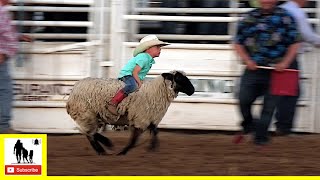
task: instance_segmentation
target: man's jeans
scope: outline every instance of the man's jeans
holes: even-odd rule
[[[257,69],[259,70],[253,71],[245,70],[245,71],[241,78],[239,97],[240,108],[243,118],[242,124],[244,133],[248,133],[255,130],[255,144],[263,144],[268,142],[268,129],[272,119],[273,113],[274,112],[277,100],[277,97],[269,94],[270,70]],[[251,110],[254,102],[259,96],[263,96],[264,98],[263,106],[260,115],[260,119],[254,121]]]
[[[277,104],[275,116],[277,121],[275,122],[278,131],[283,134],[290,134],[294,125],[294,119],[296,108],[297,103],[301,92],[300,85],[300,81],[299,79],[298,88],[298,95],[296,96],[280,96]],[[289,68],[292,69],[299,69],[299,65],[297,59],[292,62],[292,63]]]
[[[125,76],[119,79],[125,83],[125,87],[122,89],[125,94],[127,95],[135,91],[138,87],[138,86],[133,76],[127,75],[129,76]]]
[[[12,85],[12,81],[9,72],[9,65],[7,60],[4,61],[4,62],[0,64],[0,132],[7,130],[10,126],[9,122],[11,119],[11,113],[13,96]]]

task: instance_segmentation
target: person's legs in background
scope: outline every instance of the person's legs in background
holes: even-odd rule
[[[249,132],[253,131],[254,126],[252,113],[251,111],[253,102],[255,101],[257,97],[254,87],[251,86],[246,84],[242,84],[240,90],[239,97],[239,101],[240,109],[243,119],[242,123],[241,121],[241,125],[243,128],[243,133],[246,134],[251,133]]]
[[[257,98],[258,97],[262,95],[261,90],[261,89],[257,83],[256,78],[257,74],[253,72],[246,70],[241,78],[239,96],[239,101],[240,109],[243,119],[241,125],[243,128],[243,134],[247,134],[253,131],[254,131],[255,124],[254,119],[251,112],[253,103]]]
[[[247,134],[255,131],[255,144],[263,144],[268,142],[268,128],[271,121],[272,117],[276,104],[277,99],[269,94],[269,87],[270,71],[266,70],[262,70],[252,71],[246,70],[242,77],[240,85],[239,100],[240,108],[243,119],[243,121],[241,124],[243,128],[242,134],[236,136],[233,142],[237,144],[241,142],[243,138],[243,134]],[[264,95],[264,100],[262,110],[260,114],[260,119],[255,119],[252,115],[251,111],[253,103],[258,97]]]
[[[13,95],[12,88],[12,81],[9,72],[9,65],[7,60],[4,61],[4,62],[0,64],[0,133],[12,133],[9,131],[12,131],[10,127],[11,114],[12,108]]]
[[[255,121],[252,114],[252,107],[253,103],[257,98],[260,94],[257,88],[258,87],[255,80],[255,73],[251,72],[252,71],[245,70],[245,71],[241,77],[239,93],[238,95],[239,101],[239,108],[243,119],[240,125],[241,125],[242,129],[241,133],[235,136],[233,140],[233,143],[238,144],[242,142],[244,138],[243,134],[244,135],[248,134],[254,131],[255,131]]]
[[[276,126],[276,134],[279,135],[288,135],[292,133],[292,129],[293,127],[296,108],[297,103],[300,95],[300,84],[298,81],[298,92],[297,96],[283,96],[279,97],[277,104],[275,116],[276,120],[275,124]],[[297,60],[296,60],[290,65],[289,69],[299,69],[299,65]]]
[[[294,121],[296,106],[299,96],[282,96],[279,98],[279,102],[277,104],[277,109],[275,115],[276,121],[275,126],[276,124],[276,131],[277,135],[288,135],[292,133],[292,129],[294,126]]]
[[[255,142],[256,145],[264,145],[268,143],[269,142],[268,131],[270,124],[272,120],[273,114],[278,100],[278,96],[274,96],[272,95],[267,91],[264,97],[264,100],[260,118],[256,123]]]

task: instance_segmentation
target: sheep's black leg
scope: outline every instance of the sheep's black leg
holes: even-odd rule
[[[158,135],[157,137],[158,131],[158,130],[156,126],[157,125],[155,125],[152,123],[151,123],[148,128],[149,128],[150,132],[151,134],[152,132],[152,137],[150,147],[149,145],[149,150],[153,150],[151,151],[157,150],[155,149],[159,146]]]
[[[103,148],[94,137],[87,136],[87,138],[89,141],[91,145],[97,153],[99,155],[105,155],[106,153],[104,149]]]
[[[139,136],[141,135],[142,131],[141,129],[135,128],[134,128],[132,133],[131,138],[128,145],[119,153],[116,155],[124,155],[132,148],[133,148]]]
[[[108,138],[104,136],[99,133],[95,133],[94,135],[94,139],[97,141],[101,142],[103,144],[107,147],[111,149],[113,148],[113,144],[111,140]]]

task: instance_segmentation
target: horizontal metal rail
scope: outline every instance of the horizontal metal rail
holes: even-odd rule
[[[67,99],[64,101],[56,102],[49,102],[43,101],[35,103],[31,101],[30,102],[26,101],[21,101],[17,102],[17,101],[13,103],[14,107],[23,108],[65,108],[65,102]],[[185,97],[177,97],[174,102],[179,103],[200,103],[219,104],[236,104],[238,103],[236,99],[213,99],[203,98]],[[298,102],[298,106],[308,106],[308,101],[304,100],[299,100]],[[253,104],[256,105],[262,105],[262,101],[258,100]]]
[[[172,16],[152,15],[125,15],[122,17],[126,20],[130,20],[149,21],[165,21],[184,22],[236,22],[241,18],[239,17],[218,17],[198,16]],[[309,18],[309,22],[316,24],[320,24],[319,19],[315,18],[311,18],[310,20]]]
[[[166,46],[163,48],[174,49],[186,49],[203,50],[233,50],[233,48],[231,44],[189,44],[176,43],[172,44],[168,45],[170,46]],[[127,47],[135,47],[140,43],[136,42],[124,42],[123,45]]]
[[[227,13],[234,14],[247,12],[253,8],[136,8],[132,10],[137,13],[182,13],[180,14],[187,13],[213,13],[211,14],[220,13]]]
[[[101,37],[101,34],[87,34],[73,33],[75,34],[67,33],[52,33],[54,34],[46,33],[23,33],[37,39],[38,38],[46,38],[63,39],[83,39],[92,38],[96,37],[100,35]],[[108,34],[103,34],[103,36],[105,39],[109,39],[110,35]]]
[[[96,41],[84,42],[77,43],[62,45],[58,46],[49,48],[45,48],[38,52],[45,53],[43,54],[48,53],[63,52],[72,50],[77,49],[84,49],[88,47],[96,46],[100,46],[101,45],[101,41],[99,40],[94,40]]]
[[[78,81],[82,79],[88,77],[86,76],[68,76],[64,75],[58,76],[52,76],[46,75],[48,76],[42,75],[20,75],[22,76],[17,75],[13,75],[13,79],[16,81],[19,80],[23,80],[40,81]]]
[[[125,15],[122,17],[126,20],[135,20],[154,21],[167,21],[186,22],[235,22],[240,18],[238,17],[214,17],[196,16],[198,17],[190,16],[168,16],[150,15]]]
[[[224,71],[214,71],[216,72],[210,71],[202,71],[190,70],[188,71],[186,70],[187,75],[190,76],[192,76],[189,78],[192,79],[194,78],[190,78],[193,77],[196,79],[201,78],[205,78],[210,79],[210,77],[238,77],[241,75],[242,71],[243,70],[236,71],[232,70]],[[147,74],[151,77],[153,77],[162,73],[163,73],[164,69],[160,69],[162,70],[149,70],[151,71]],[[312,74],[309,74],[305,73],[300,75],[300,79],[305,80],[310,79],[312,78]],[[237,63],[236,61],[235,63]]]
[[[63,34],[59,33],[54,34],[44,33],[23,33],[37,39],[46,38],[63,39],[86,39],[92,36],[94,35],[86,34],[66,34],[68,33]]]
[[[36,102],[30,101],[16,101],[13,103],[14,107],[29,108],[65,108],[66,105],[65,102],[62,101],[58,102],[51,102],[43,101],[35,103]]]
[[[12,3],[23,3],[28,4],[26,3],[37,4],[64,4],[81,5],[92,5],[94,4],[94,0],[11,0]]]
[[[188,35],[170,34],[157,34],[157,36],[159,39],[166,40],[195,40],[199,41],[204,40],[231,40],[232,38],[232,36],[230,35]],[[146,36],[148,34],[136,34],[132,36],[135,38],[140,39]]]
[[[135,8],[132,10],[136,13],[182,13],[180,14],[187,13],[207,13],[214,14],[219,13],[234,14],[238,14],[247,12],[251,10],[253,10],[253,8]],[[304,8],[304,11],[308,13],[316,13],[317,11],[317,9],[311,8]]]
[[[211,77],[239,77],[241,75],[241,71],[230,71],[232,70],[226,71],[218,71],[214,72],[204,71],[195,71],[191,70],[189,71],[185,70],[188,76],[190,76],[190,79],[194,79],[191,77],[193,76],[197,78],[207,78],[209,79]],[[152,76],[158,75],[163,73],[165,71],[162,69],[160,70],[152,70],[147,74]]]
[[[10,11],[17,11],[34,12],[84,12],[97,11],[101,11],[101,7],[58,7],[40,6],[9,6],[8,9]],[[106,12],[109,12],[110,10],[109,6],[102,9]]]
[[[226,99],[227,98],[216,99],[200,97],[184,97],[178,96],[174,101],[174,102],[179,103],[201,103],[218,104],[237,104],[239,103],[237,99],[232,98]],[[300,99],[297,104],[299,107],[308,106],[309,106],[308,101],[309,100],[304,99]],[[260,100],[258,100],[253,103],[255,105],[261,105],[264,103]]]
[[[44,26],[67,27],[91,27],[93,26],[93,22],[85,21],[13,21],[14,26],[15,25],[32,26]]]

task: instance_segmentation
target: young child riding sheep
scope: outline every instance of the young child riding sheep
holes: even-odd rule
[[[145,77],[155,62],[153,58],[158,57],[161,52],[161,46],[165,46],[170,44],[159,40],[156,35],[148,35],[141,39],[139,45],[135,49],[133,53],[134,57],[130,59],[126,65],[121,69],[118,79],[125,83],[125,87],[118,91],[109,103],[108,110],[115,115],[118,115],[117,108],[118,104],[126,97],[131,93],[140,88]]]
[[[180,91],[190,96],[195,92],[194,86],[183,71],[172,71],[168,73],[163,73],[154,79],[142,84],[142,82],[155,62],[153,58],[160,56],[162,46],[168,45],[168,43],[161,41],[154,35],[148,35],[142,39],[134,51],[133,56],[120,72],[118,79],[104,78],[86,78],[77,82],[74,86],[66,104],[66,108],[67,112],[76,123],[82,133],[86,136],[94,150],[100,155],[106,154],[105,149],[100,145],[102,144],[108,148],[112,148],[113,144],[108,138],[100,134],[100,130],[107,124],[114,125],[129,125],[131,132],[131,137],[127,146],[123,148],[119,155],[124,155],[134,146],[141,133],[149,129],[153,137],[149,148],[152,150],[156,148],[158,144],[158,140],[157,136],[158,132],[157,127],[167,111],[172,101],[178,96]]]

